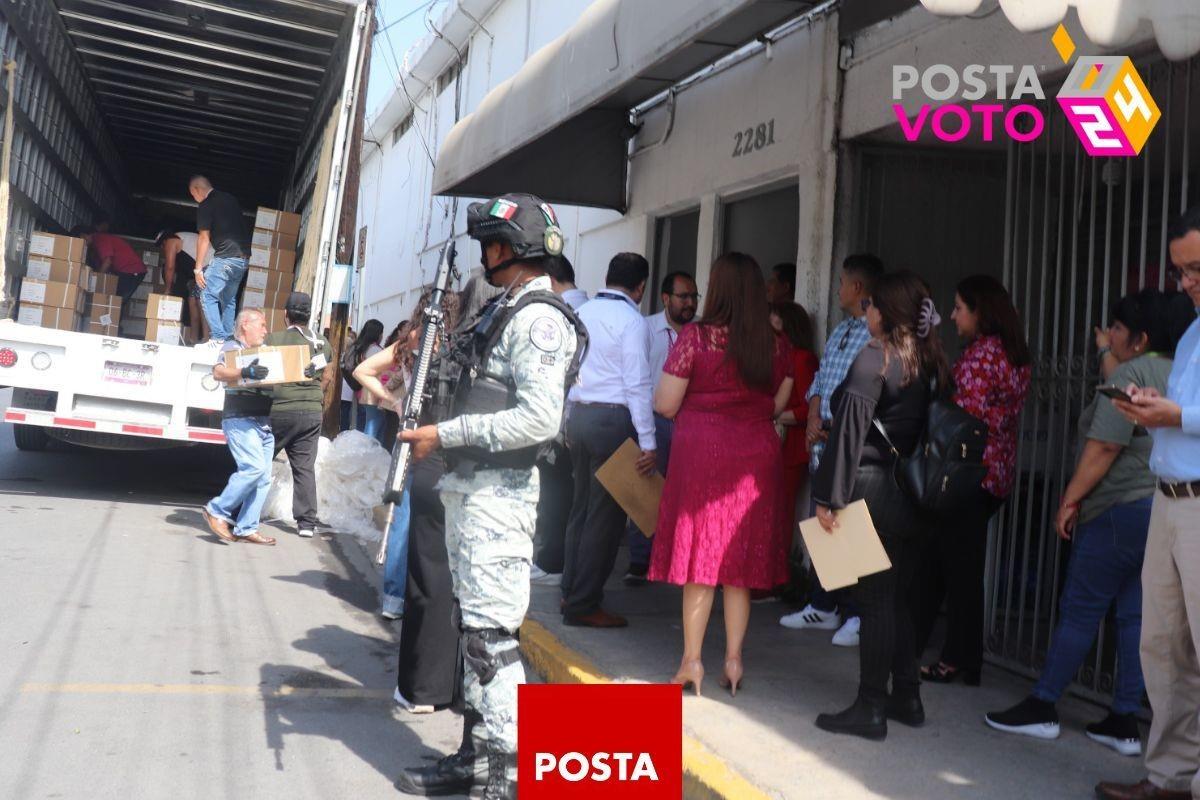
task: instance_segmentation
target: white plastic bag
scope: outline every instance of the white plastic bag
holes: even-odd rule
[[[319,514],[323,521],[340,533],[349,533],[369,542],[378,542],[382,533],[374,521],[373,508],[381,503],[384,485],[390,465],[390,456],[377,440],[357,431],[344,431],[321,454],[319,450],[317,469],[317,487]]]
[[[285,455],[282,451],[272,464],[272,483],[260,517],[265,521],[280,521],[289,524],[296,523],[292,513],[293,491],[293,481],[290,463]]]

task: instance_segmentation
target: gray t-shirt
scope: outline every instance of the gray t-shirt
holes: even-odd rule
[[[1093,400],[1082,412],[1079,427],[1080,437],[1123,446],[1122,450],[1106,474],[1081,503],[1079,518],[1081,523],[1093,519],[1114,505],[1132,502],[1153,495],[1156,487],[1155,477],[1149,469],[1149,458],[1153,442],[1146,429],[1131,423],[1118,412],[1110,399],[1097,393]],[[1123,388],[1131,383],[1141,387],[1152,387],[1165,394],[1172,363],[1171,359],[1147,353],[1120,364],[1105,383]]]

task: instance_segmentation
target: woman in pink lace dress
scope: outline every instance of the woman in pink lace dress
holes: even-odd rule
[[[656,412],[676,422],[648,578],[683,586],[684,651],[681,666],[672,682],[692,686],[698,695],[703,672],[700,653],[717,585],[722,586],[726,636],[726,654],[722,684],[735,694],[743,672],[741,650],[749,618],[751,589],[769,589],[786,582],[789,525],[785,524],[785,497],[780,440],[772,422],[785,408],[792,389],[791,360],[787,343],[775,335],[770,325],[764,280],[755,259],[741,253],[727,253],[713,264],[701,323],[686,326],[669,354],[655,400]]]

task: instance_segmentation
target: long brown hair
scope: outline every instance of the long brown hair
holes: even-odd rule
[[[729,252],[717,258],[711,268],[702,320],[704,326],[728,328],[726,359],[736,366],[743,381],[749,387],[770,392],[775,348],[775,335],[769,321],[765,284],[760,267],[751,256],[737,252]]]
[[[403,333],[393,344],[393,364],[398,367],[402,364],[411,369],[413,359],[411,352],[404,352],[408,335],[415,327],[419,333],[423,330],[424,312],[431,298],[432,290],[427,288],[422,293],[409,319],[401,323],[401,327],[407,326]],[[460,320],[462,293],[447,291],[443,296],[442,302],[443,320],[442,330],[454,331]]]
[[[952,390],[952,379],[939,334],[932,326],[924,337],[919,335],[918,330],[923,303],[930,298],[930,291],[924,280],[910,270],[903,270],[878,277],[872,292],[871,301],[882,317],[885,370],[891,357],[898,358],[902,365],[903,385],[908,385],[915,380],[936,378],[939,392],[947,395]]]
[[[809,314],[800,304],[789,301],[771,303],[770,309],[771,313],[779,317],[782,324],[782,333],[788,340],[794,348],[812,351],[814,338],[813,327]]]
[[[978,336],[999,336],[1009,362],[1016,367],[1021,367],[1031,363],[1031,355],[1019,317],[1008,292],[1002,284],[991,276],[981,274],[967,277],[957,285],[956,292],[968,308],[978,316]]]

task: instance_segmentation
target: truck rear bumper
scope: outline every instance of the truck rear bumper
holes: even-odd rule
[[[4,421],[9,423],[68,429],[93,431],[99,433],[177,440],[181,442],[198,443],[225,444],[225,437],[221,431],[208,428],[159,426],[60,416],[52,412],[10,407],[4,411]]]

